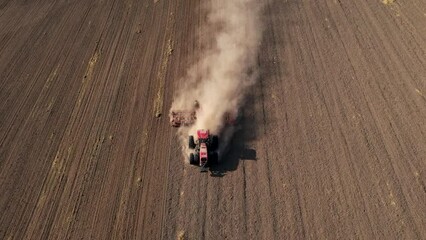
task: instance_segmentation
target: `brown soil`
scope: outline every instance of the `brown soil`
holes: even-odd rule
[[[202,49],[198,34],[207,14],[196,0],[111,1],[40,1],[5,0],[0,3],[0,239],[326,239],[426,239],[426,27],[426,2],[421,0],[405,1],[315,1],[291,1],[269,0],[265,10],[265,36],[260,45],[259,64],[261,75],[258,84],[252,89],[245,105],[242,127],[231,143],[232,149],[221,164],[208,174],[202,174],[181,159],[176,130],[171,128],[166,117],[177,86]]]

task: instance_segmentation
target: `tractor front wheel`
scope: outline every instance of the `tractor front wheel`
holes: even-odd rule
[[[192,153],[190,153],[189,157],[189,161],[191,165],[197,165],[197,159],[196,159],[194,154]]]

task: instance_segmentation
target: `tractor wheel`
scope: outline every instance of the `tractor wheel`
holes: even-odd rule
[[[197,165],[197,159],[196,159],[194,154],[192,153],[190,153],[189,157],[189,161],[191,165]]]
[[[190,135],[189,138],[189,147],[190,149],[194,149],[196,146],[194,139],[194,136]]]
[[[219,145],[219,140],[217,135],[213,135],[211,139],[211,149],[212,151],[216,151],[218,149]]]
[[[200,158],[198,153],[195,153],[194,156],[194,162],[196,166],[199,166],[200,162]]]

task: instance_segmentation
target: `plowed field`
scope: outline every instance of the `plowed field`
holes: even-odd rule
[[[176,130],[170,127],[168,113],[175,93],[189,68],[199,57],[202,47],[199,34],[208,16],[200,1],[182,0],[117,1],[49,0],[1,0],[0,5],[0,239],[426,239],[426,2],[421,0],[399,1],[360,0],[294,1],[266,0],[263,17],[265,27],[258,57],[260,76],[247,97],[241,127],[231,143],[231,151],[211,173],[203,173],[186,163],[182,156]]]

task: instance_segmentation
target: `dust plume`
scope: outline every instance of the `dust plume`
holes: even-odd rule
[[[209,13],[207,23],[203,27],[204,31],[201,35],[206,36],[207,49],[201,53],[199,61],[190,68],[181,88],[175,97],[171,110],[191,109],[196,99],[199,103],[201,108],[197,112],[197,120],[192,127],[179,129],[179,134],[183,142],[183,146],[187,146],[188,134],[195,135],[196,129],[208,129],[213,133],[221,136],[221,146],[224,146],[232,133],[228,133],[223,137],[225,124],[224,119],[225,114],[236,115],[243,102],[248,88],[254,84],[258,76],[257,65],[257,56],[262,34],[261,12],[264,4],[257,0],[216,0],[211,2],[208,8]]]

